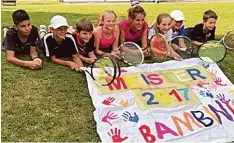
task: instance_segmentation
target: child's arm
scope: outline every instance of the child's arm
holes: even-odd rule
[[[8,50],[6,51],[7,55],[7,61],[13,64],[25,67],[32,69],[39,69],[40,65],[41,64],[36,63],[38,62],[32,61],[27,61],[21,60],[15,57],[15,52],[10,50]]]
[[[76,55],[72,55],[73,60],[79,67],[83,67],[83,64],[80,58],[79,57],[80,54],[74,54]]]
[[[79,58],[83,61],[87,63],[92,63],[96,60],[94,59],[97,59],[95,55],[94,56],[94,52],[89,52],[88,54],[90,58],[84,57],[83,55],[79,54]],[[90,54],[91,53],[93,54]],[[91,55],[93,56],[90,56]]]
[[[54,56],[51,56],[50,58],[53,63],[54,61],[54,63],[66,66],[70,67],[72,70],[79,71],[79,67],[77,63],[70,61],[66,61],[59,59]]]
[[[143,33],[142,34],[141,41],[142,45],[141,46],[143,49],[147,47],[147,40],[148,36],[147,38],[148,34],[147,36],[148,30],[148,24],[147,26]]]
[[[39,68],[42,68],[43,64],[42,66],[42,60],[38,57],[38,53],[37,52],[36,47],[30,47],[30,55],[33,60],[34,61],[38,63],[39,64]]]
[[[193,40],[193,42],[192,40],[193,45],[198,46],[202,45],[203,43]]]

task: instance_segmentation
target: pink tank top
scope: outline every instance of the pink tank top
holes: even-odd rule
[[[104,35],[103,27],[102,25],[101,37],[99,47],[101,49],[107,49],[114,43],[115,39],[114,29],[112,32],[111,38],[107,39],[106,39]]]
[[[119,24],[120,28],[125,32],[125,39],[126,37],[125,41],[128,42],[132,42],[139,43],[141,41],[141,37],[146,28],[148,28],[148,23],[146,22],[144,22],[143,27],[139,30],[135,32],[131,32],[128,27],[128,20],[124,19],[126,20],[122,20]]]

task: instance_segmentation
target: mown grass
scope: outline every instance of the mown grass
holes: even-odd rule
[[[35,71],[23,68],[7,63],[4,52],[1,53],[2,61],[2,117],[2,141],[9,142],[29,142],[38,141],[63,142],[67,141],[71,142],[82,141],[86,141],[95,142],[100,140],[96,132],[95,122],[93,118],[93,114],[94,108],[87,88],[87,84],[84,73],[75,73],[68,68],[63,66],[56,65],[44,59],[44,68],[39,71]],[[48,25],[52,16],[59,14],[65,16],[68,20],[70,25],[75,25],[76,20],[82,17],[90,18],[94,24],[98,16],[106,9],[113,9],[117,14],[119,19],[125,18],[129,7],[129,3],[112,3],[62,4],[55,1],[50,1],[25,2],[18,2],[16,7],[10,6],[3,6],[1,10],[2,14],[1,24],[5,26],[11,26],[12,22],[11,15],[14,10],[20,9],[24,9],[30,14],[33,24],[37,26],[44,24]],[[158,14],[162,12],[169,12],[175,9],[179,9],[183,11],[186,17],[185,27],[189,27],[201,22],[203,11],[210,9],[216,11],[219,17],[217,23],[216,39],[219,39],[229,30],[233,29],[234,25],[234,2],[220,2],[210,3],[162,3],[158,4],[152,3],[144,3],[142,4],[147,14],[146,21],[151,24]],[[229,79],[234,83],[234,63],[234,51],[228,51],[228,54],[224,61],[219,64],[220,67]],[[160,62],[165,59],[157,59],[153,58],[146,61],[149,62]],[[23,57],[23,59],[29,59],[28,55]]]

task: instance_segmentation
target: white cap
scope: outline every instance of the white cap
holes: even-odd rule
[[[65,17],[58,15],[57,15],[53,17],[50,22],[50,27],[51,27],[55,29],[56,29],[62,26],[66,26],[69,27],[68,23]]]
[[[183,12],[179,10],[173,10],[170,15],[171,17],[172,18],[176,21],[184,21],[185,20]]]

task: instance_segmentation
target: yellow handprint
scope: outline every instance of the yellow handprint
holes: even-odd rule
[[[121,105],[121,106],[125,108],[128,107],[129,103],[128,104],[128,100],[124,100],[121,98],[117,99],[116,98],[116,102]]]

